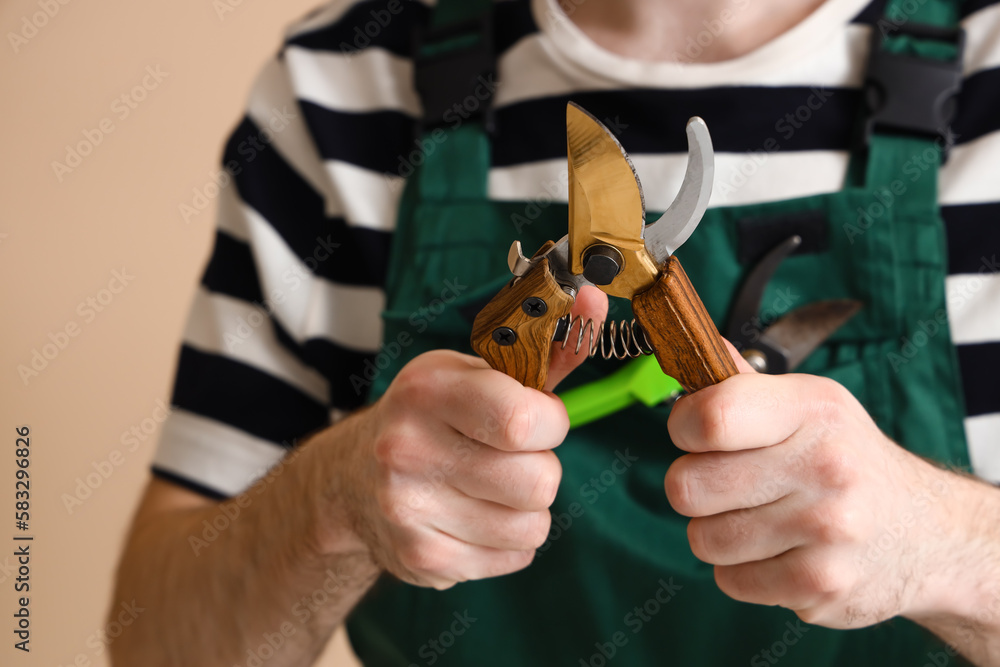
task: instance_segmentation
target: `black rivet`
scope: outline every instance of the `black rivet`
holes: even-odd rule
[[[505,346],[513,345],[517,339],[516,333],[511,329],[507,327],[499,327],[493,331],[492,338],[498,345]]]
[[[527,297],[522,304],[522,309],[529,317],[539,317],[545,314],[547,310],[547,305],[545,301],[537,297]]]

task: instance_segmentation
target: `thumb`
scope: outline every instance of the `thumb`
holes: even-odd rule
[[[575,353],[576,343],[576,336],[579,331],[579,325],[573,327],[565,349],[561,341],[554,342],[552,347],[548,377],[545,386],[545,391],[553,391],[558,384],[586,359],[589,348],[589,332],[585,336],[579,354]],[[589,285],[582,287],[570,312],[570,318],[580,317],[584,326],[589,318],[594,324],[593,335],[599,336],[600,332],[597,326],[606,318],[608,307],[608,296],[597,288]]]
[[[724,338],[722,339],[734,361],[740,373],[750,373],[757,374],[757,372],[747,361],[729,340]]]

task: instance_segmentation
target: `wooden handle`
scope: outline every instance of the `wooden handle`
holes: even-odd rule
[[[523,276],[504,287],[478,314],[473,324],[472,347],[493,368],[513,377],[526,386],[540,390],[544,387],[547,378],[553,338],[559,319],[569,313],[574,301],[556,282],[549,271],[547,259],[541,259]],[[540,299],[542,307],[537,300],[526,303],[528,299]]]
[[[655,284],[648,290],[632,298],[633,311],[664,372],[678,381],[687,391],[692,392],[719,382],[739,373],[723,341],[678,259],[672,255]]]

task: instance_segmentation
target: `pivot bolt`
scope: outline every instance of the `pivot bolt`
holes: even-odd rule
[[[624,264],[624,258],[616,248],[605,244],[596,244],[586,249],[583,258],[583,274],[587,280],[596,285],[609,285],[620,272]]]
[[[492,338],[498,345],[505,346],[513,345],[517,339],[516,333],[510,327],[499,327],[493,331]]]

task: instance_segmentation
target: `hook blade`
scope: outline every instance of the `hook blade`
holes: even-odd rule
[[[714,152],[710,135],[706,123],[699,117],[691,117],[686,128],[688,143],[688,161],[684,178],[677,195],[669,207],[657,221],[646,226],[644,235],[646,248],[658,264],[663,264],[691,235],[697,227],[707,209],[714,181]]]

